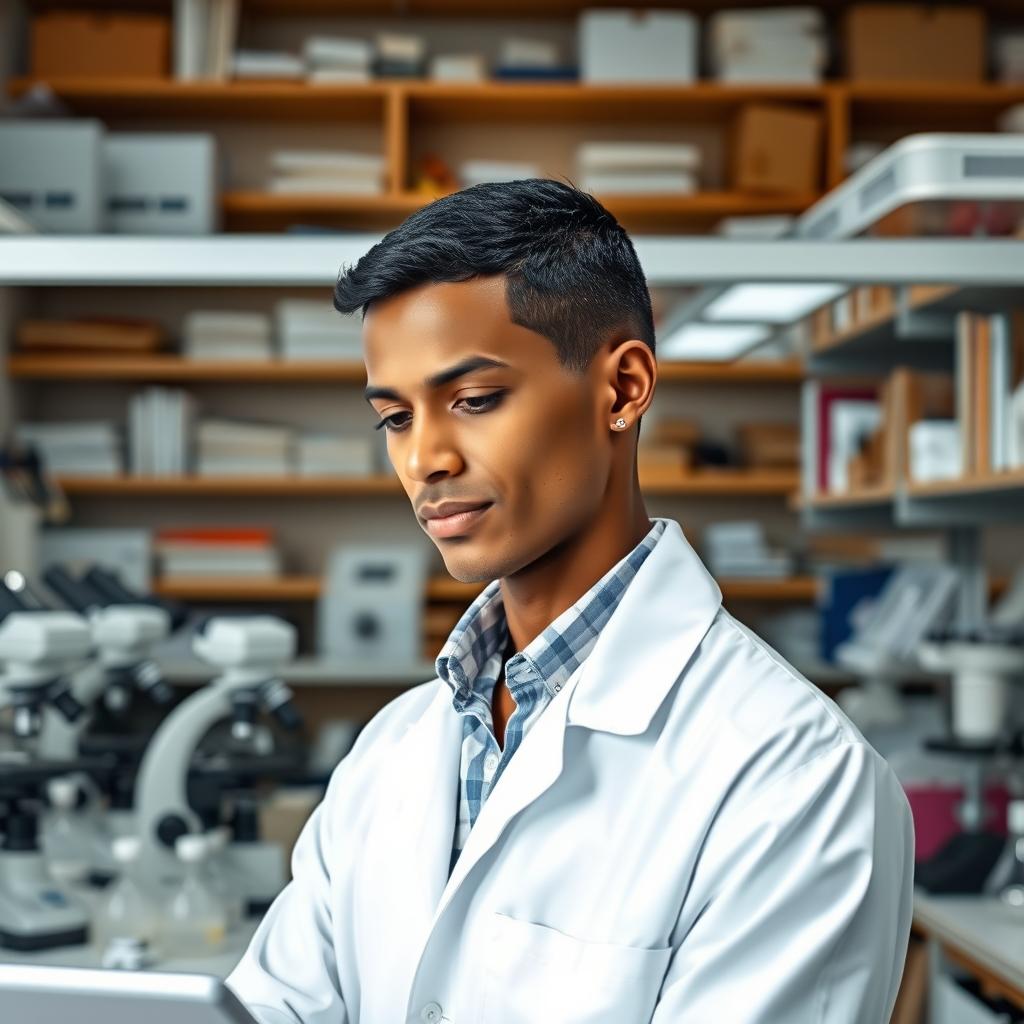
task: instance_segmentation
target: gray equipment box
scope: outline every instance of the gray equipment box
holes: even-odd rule
[[[90,1024],[181,1024],[255,1024],[255,1020],[238,998],[219,978],[199,974],[146,972],[0,964],[0,1020],[14,1024],[62,1024],[74,1020]]]
[[[219,216],[215,137],[205,133],[108,133],[102,147],[106,186],[106,228],[113,233],[156,235],[202,235],[217,232]]]
[[[63,234],[81,234],[96,233],[102,229],[102,153],[103,125],[97,120],[76,119],[72,120],[0,120],[0,196],[41,231]]]

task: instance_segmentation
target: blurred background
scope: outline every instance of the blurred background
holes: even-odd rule
[[[364,722],[402,690],[432,677],[434,656],[478,588],[452,581],[412,515],[364,401],[358,320],[333,312],[330,287],[339,269],[430,199],[478,182],[545,176],[571,182],[601,199],[633,236],[651,286],[658,328],[660,387],[641,437],[640,471],[650,513],[677,518],[721,585],[726,606],[842,705],[897,770],[916,815],[920,891],[898,1022],[1024,1020],[1024,779],[1020,775],[1024,633],[1024,360],[1024,4],[1014,0],[961,3],[666,3],[657,8],[560,0],[5,0],[0,9],[0,627],[0,959],[117,963],[111,892],[135,871],[155,906],[150,960],[227,973],[264,907],[285,882],[293,839]],[[222,938],[198,959],[186,925],[165,913],[153,879],[186,878],[194,861],[224,909]],[[15,912],[14,849],[63,886],[70,911]]]

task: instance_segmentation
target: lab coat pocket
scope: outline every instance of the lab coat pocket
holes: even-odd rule
[[[650,1020],[672,952],[671,947],[648,948],[589,942],[576,938],[549,927],[495,913],[485,953],[482,1024],[645,1024]]]

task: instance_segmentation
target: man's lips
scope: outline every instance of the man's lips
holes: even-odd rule
[[[425,507],[420,514],[425,523],[426,530],[431,536],[440,538],[455,536],[465,533],[477,523],[491,506],[490,502],[446,502],[437,506]]]

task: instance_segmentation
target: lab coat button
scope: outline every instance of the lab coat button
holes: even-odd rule
[[[493,775],[498,765],[499,759],[496,755],[490,754],[485,759],[484,765],[485,773],[489,776]]]
[[[439,1004],[432,1002],[424,1006],[420,1014],[421,1020],[427,1024],[436,1024],[441,1020],[442,1008]]]

